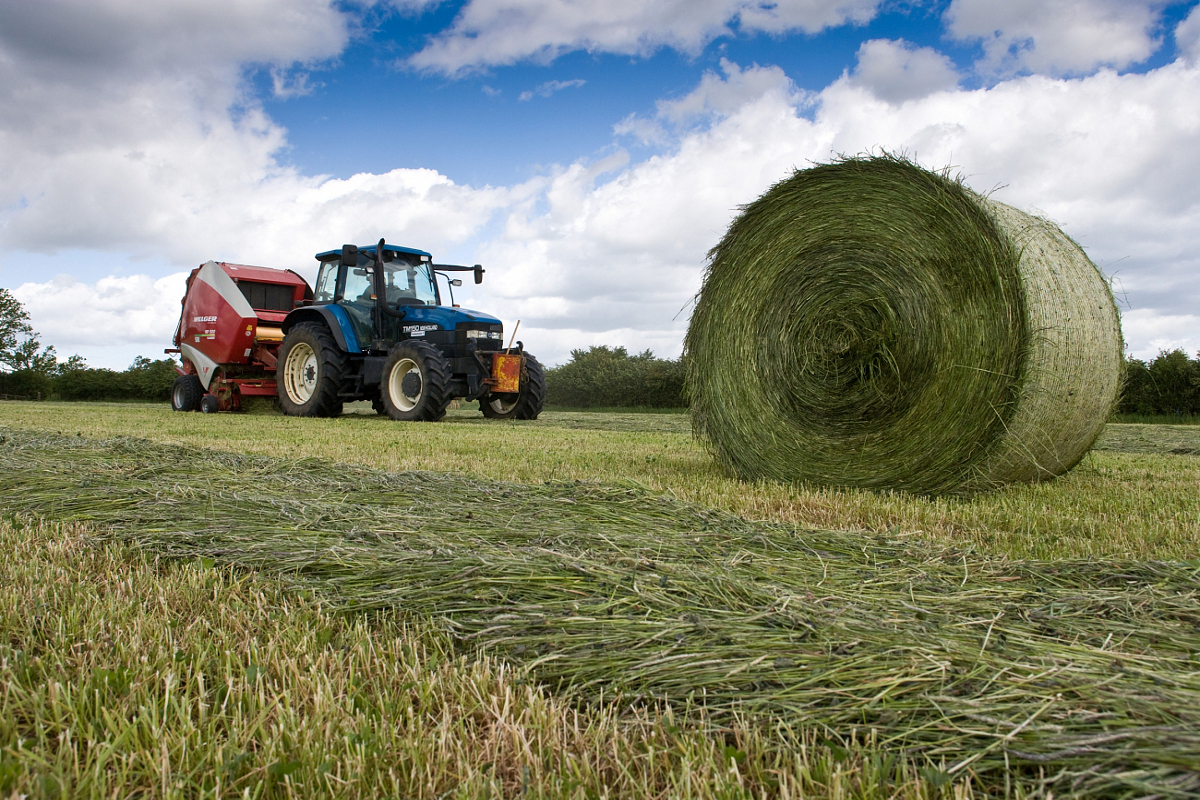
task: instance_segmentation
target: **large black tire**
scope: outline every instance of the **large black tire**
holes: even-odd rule
[[[484,416],[490,419],[508,419],[535,420],[543,409],[546,395],[546,387],[544,371],[541,365],[532,355],[525,353],[525,362],[521,374],[520,391],[516,393],[488,393],[479,399],[480,407]]]
[[[172,408],[176,411],[189,412],[199,410],[202,397],[204,396],[204,389],[198,377],[192,374],[178,376],[172,386],[171,396]]]
[[[338,396],[348,369],[347,355],[340,350],[328,329],[320,323],[306,322],[296,325],[288,331],[280,348],[276,370],[277,393],[282,410],[288,415],[310,417],[331,417],[341,414],[343,402]]]
[[[380,388],[381,397],[388,416],[395,420],[406,421],[437,421],[443,418],[452,398],[447,390],[451,375],[449,363],[438,349],[424,342],[409,341],[392,348],[384,365]]]

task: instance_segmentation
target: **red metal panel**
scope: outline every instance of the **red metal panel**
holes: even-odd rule
[[[257,318],[233,283],[224,274],[216,275],[211,271],[220,268],[209,262],[194,279],[185,299],[181,324],[181,342],[191,345],[218,364],[246,364],[254,347]]]
[[[272,268],[235,264],[224,262],[216,262],[233,278],[239,280],[243,279],[263,283],[290,285],[308,288],[307,282],[297,274],[289,271]]]
[[[493,356],[492,391],[500,393],[515,393],[519,391],[521,370],[523,363],[523,355],[507,355],[498,353]]]

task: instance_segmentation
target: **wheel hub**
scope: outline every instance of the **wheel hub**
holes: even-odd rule
[[[392,402],[398,410],[405,412],[410,411],[418,405],[422,398],[423,390],[423,379],[418,365],[412,358],[402,358],[396,362],[388,378],[388,393]]]
[[[284,366],[285,390],[292,401],[298,404],[304,404],[312,398],[316,388],[318,376],[318,358],[312,347],[305,342],[297,342],[290,351]]]

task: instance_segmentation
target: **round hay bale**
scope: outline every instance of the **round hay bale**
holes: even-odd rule
[[[713,251],[685,343],[693,428],[721,462],[744,480],[769,479],[936,494],[966,492],[1058,476],[1078,463],[1100,433],[1118,398],[1123,348],[1117,311],[1107,282],[1077,244],[1051,223],[976,194],[957,181],[892,156],[855,158],[796,172],[745,208]]]

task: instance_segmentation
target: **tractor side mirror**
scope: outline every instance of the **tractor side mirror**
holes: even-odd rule
[[[358,249],[356,245],[352,244],[344,244],[341,251],[341,264],[344,266],[357,266],[358,258]]]
[[[474,267],[474,283],[478,285],[483,282],[483,275],[485,271],[481,265],[477,264]]]

